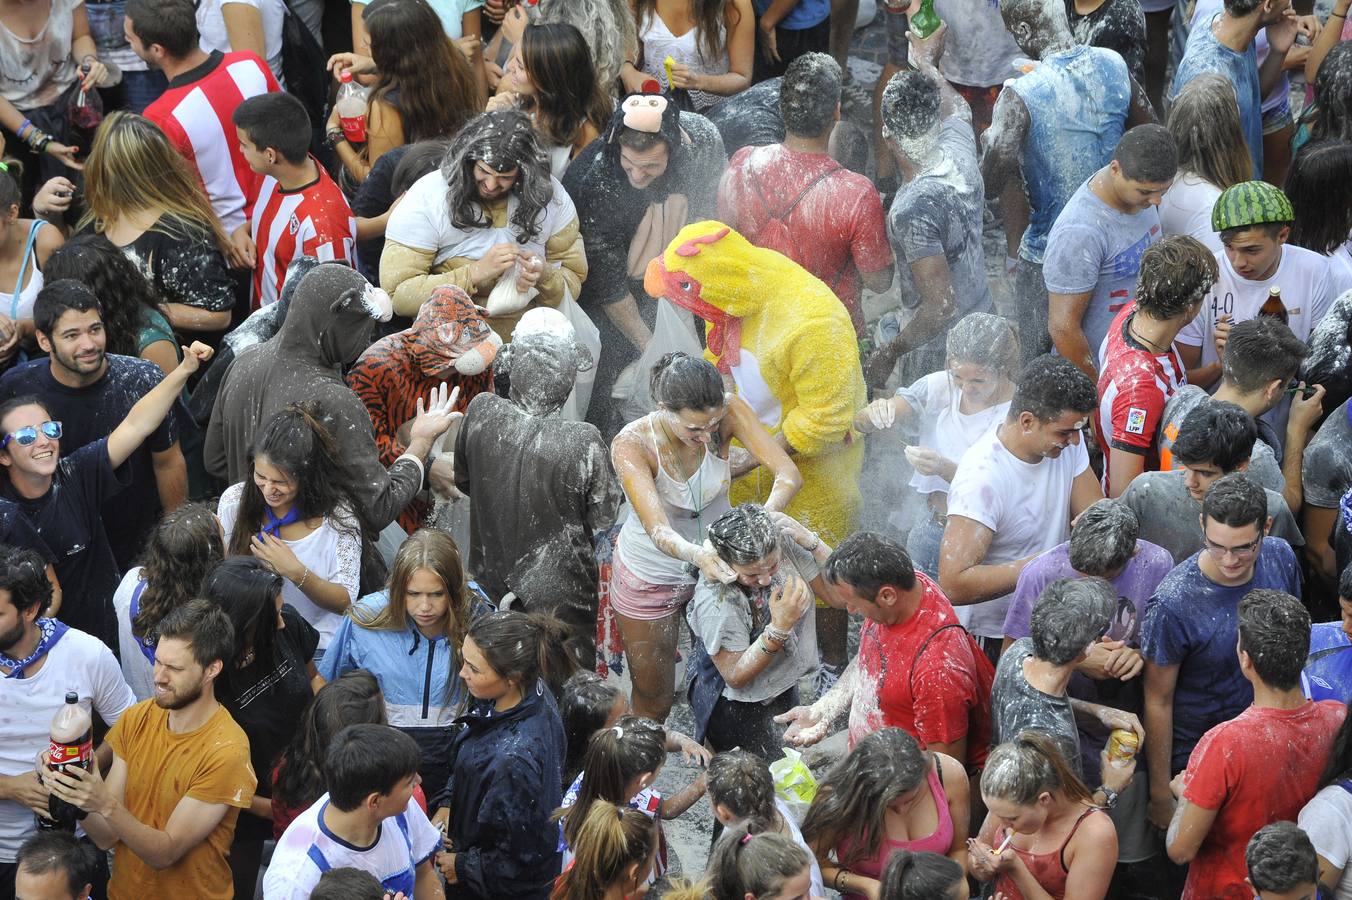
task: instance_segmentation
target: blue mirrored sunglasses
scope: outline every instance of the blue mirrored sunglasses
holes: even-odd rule
[[[21,446],[28,446],[36,442],[39,430],[47,437],[54,440],[61,438],[62,434],[62,423],[58,421],[47,421],[38,426],[27,426],[4,436],[0,441],[0,448],[8,447],[10,441],[15,441]]]

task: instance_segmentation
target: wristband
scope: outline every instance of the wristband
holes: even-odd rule
[[[774,641],[780,645],[780,650],[788,642],[791,634],[788,630],[780,629],[772,625],[767,625],[763,631],[762,636]]]

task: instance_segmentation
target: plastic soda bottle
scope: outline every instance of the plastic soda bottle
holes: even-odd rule
[[[354,81],[350,71],[343,71],[340,77],[340,85],[335,104],[344,136],[350,144],[364,144],[367,140],[366,129],[367,88]]]
[[[90,715],[80,704],[78,693],[68,692],[65,696],[65,701],[53,719],[50,732],[49,761],[52,768],[62,770],[78,767],[88,771],[92,764],[92,723]],[[69,831],[74,831],[76,821],[85,818],[86,812],[51,794],[48,801],[48,813],[56,827]]]

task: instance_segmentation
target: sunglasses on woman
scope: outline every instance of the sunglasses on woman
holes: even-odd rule
[[[0,449],[7,448],[11,441],[17,442],[21,446],[29,446],[36,442],[39,431],[50,439],[56,440],[62,436],[62,423],[58,421],[48,421],[36,426],[26,426],[4,436],[0,441]]]

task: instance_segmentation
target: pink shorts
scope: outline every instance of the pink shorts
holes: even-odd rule
[[[632,619],[645,620],[657,620],[677,613],[693,594],[695,583],[669,584],[650,584],[641,579],[626,567],[617,548],[613,557],[609,596],[611,607],[616,613]]]

